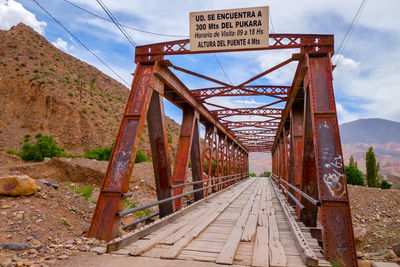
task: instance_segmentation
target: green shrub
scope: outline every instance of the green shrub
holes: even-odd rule
[[[172,137],[168,132],[167,134],[167,139],[168,143],[170,143],[171,145],[172,141]]]
[[[18,155],[18,152],[12,149],[8,149],[7,148],[6,153],[14,155]]]
[[[271,176],[271,172],[270,171],[266,171],[262,173],[258,176],[263,177],[270,177]]]
[[[23,160],[28,161],[43,161],[45,157],[49,158],[61,156],[64,151],[59,147],[57,143],[52,136],[43,136],[38,138],[35,144],[32,144],[28,142],[25,142],[22,148],[20,155]]]
[[[355,185],[359,185],[364,186],[364,178],[362,173],[355,165],[351,165],[349,166],[345,166],[345,170],[346,176],[347,184]]]
[[[254,173],[250,173],[249,176],[252,177],[256,177],[258,176]]]
[[[136,203],[134,199],[133,198],[131,199],[126,198],[125,200],[124,198],[124,209],[131,209],[136,207]]]
[[[135,159],[135,163],[147,162],[149,161],[145,153],[143,152],[139,149],[140,150],[137,150],[136,158]]]
[[[386,180],[382,180],[381,185],[380,183],[380,188],[383,189],[390,189],[392,186],[393,185]]]
[[[90,185],[86,186],[77,186],[69,184],[66,186],[68,186],[70,190],[80,195],[87,201],[89,199],[93,192],[94,187]]]
[[[109,161],[110,159],[113,148],[113,146],[109,147],[103,148],[102,147],[94,148],[83,154],[83,157],[91,159],[95,159],[101,161]]]

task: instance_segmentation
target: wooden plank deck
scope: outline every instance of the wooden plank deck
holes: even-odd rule
[[[165,261],[176,260],[192,261],[194,266],[199,262],[230,264],[236,266],[307,266],[304,261],[304,251],[299,251],[296,245],[292,224],[296,223],[295,229],[301,229],[303,237],[313,251],[318,261],[319,266],[331,266],[324,259],[316,240],[312,238],[308,228],[293,218],[287,219],[288,214],[294,215],[292,207],[281,206],[269,178],[251,178],[227,189],[222,193],[204,200],[195,207],[175,219],[171,217],[167,222],[163,222],[158,228],[155,224],[152,232],[144,236],[139,234],[140,238],[129,244],[112,252],[112,254],[129,255],[136,257],[157,258]]]

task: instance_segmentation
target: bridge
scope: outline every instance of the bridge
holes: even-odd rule
[[[296,49],[296,53],[281,63],[237,85],[232,85],[175,65],[165,56],[205,53],[190,50],[188,39],[136,47],[135,57],[136,67],[131,91],[121,123],[118,135],[87,236],[108,241],[108,253],[131,255],[134,262],[144,258],[165,262],[179,260],[181,264],[191,266],[204,261],[216,264],[234,264],[246,266],[357,266],[356,254],[332,82],[332,69],[331,58],[334,52],[334,39],[333,35],[287,34],[269,34],[269,47],[260,49],[240,49],[236,51],[259,50]],[[142,131],[147,120],[158,201],[124,211],[124,199],[132,195],[129,191],[129,184]],[[183,116],[176,155],[172,167],[170,157],[163,102],[164,97],[183,111]],[[159,212],[148,217],[160,217],[156,221],[119,237],[122,216],[156,205]],[[272,178],[253,178],[248,175],[248,156],[250,152],[266,152],[272,155]],[[298,62],[291,85],[275,85],[255,84],[257,80],[292,62]],[[249,96],[262,97],[263,105],[256,108],[231,108],[215,104],[210,98]],[[190,90],[171,70],[182,72],[216,83],[217,87]],[[192,180],[187,179],[189,158],[191,162]],[[200,138],[200,124],[205,127],[204,139]],[[229,50],[215,50],[208,53],[221,53]],[[122,228],[131,229],[137,221]]]

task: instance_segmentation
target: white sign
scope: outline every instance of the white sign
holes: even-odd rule
[[[242,49],[267,48],[269,44],[269,23],[269,12],[268,6],[260,7],[237,9],[222,10],[199,12],[190,12],[190,51],[196,51],[231,50]]]

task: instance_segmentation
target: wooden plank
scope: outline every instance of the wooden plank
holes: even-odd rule
[[[280,242],[279,237],[278,227],[276,221],[274,212],[271,212],[269,218],[269,237],[270,259],[270,266],[286,266],[287,261],[286,257],[285,252]],[[271,211],[273,211],[273,209],[271,206]],[[269,186],[268,187],[269,190]]]
[[[171,222],[176,220],[191,211],[196,210],[199,206],[216,197],[221,195],[221,193],[226,192],[233,189],[238,187],[245,186],[254,182],[253,180],[245,180],[231,187],[226,188],[198,201],[193,204],[186,207],[172,214],[162,218],[142,228],[122,236],[115,239],[111,241],[107,244],[107,253],[117,250],[124,247],[141,238],[152,233]]]
[[[252,266],[263,267],[268,267],[269,265],[269,248],[268,244],[269,240],[268,234],[269,230],[268,227],[267,227],[261,226],[263,227],[258,227],[257,230],[254,248],[252,260]]]
[[[257,186],[253,193],[250,197],[240,216],[237,220],[233,229],[217,259],[216,262],[222,264],[232,264],[237,249],[243,232],[243,227],[248,217],[255,199],[256,193],[258,190]],[[259,185],[259,183],[256,184]]]
[[[260,206],[261,192],[265,183],[261,182],[261,185],[259,184],[254,203],[253,204],[251,212],[248,218],[247,222],[244,227],[243,232],[241,239],[241,241],[248,242],[252,239],[256,232],[257,223],[258,219]]]
[[[246,224],[243,231],[241,238],[241,241],[248,242],[250,242],[254,235],[255,235],[258,218],[258,214],[250,214]]]
[[[284,199],[277,190],[273,187],[278,200],[282,208],[283,212],[285,216],[297,248],[304,263],[308,266],[318,266],[318,259],[315,255],[312,249],[308,244],[307,240],[298,226],[290,212],[286,204]]]
[[[130,252],[130,255],[134,256],[138,256],[154,247],[155,246],[160,242],[176,231],[177,231],[187,224],[186,220],[181,222],[175,225],[168,230],[167,231],[163,231],[158,235],[149,240],[143,245],[135,249]],[[243,185],[242,188],[236,190],[239,191],[233,196],[235,196],[246,189],[252,182]],[[196,213],[191,216],[192,219],[196,219],[197,215]],[[201,200],[200,201],[207,199],[205,198]],[[189,207],[192,206],[191,204]]]
[[[200,233],[220,215],[235,199],[239,197],[242,192],[245,191],[250,184],[242,189],[234,195],[211,214],[203,221],[198,224],[192,229],[183,237],[178,241],[167,251],[161,255],[161,258],[168,259],[175,259],[183,248],[189,244],[193,239],[200,235]]]

